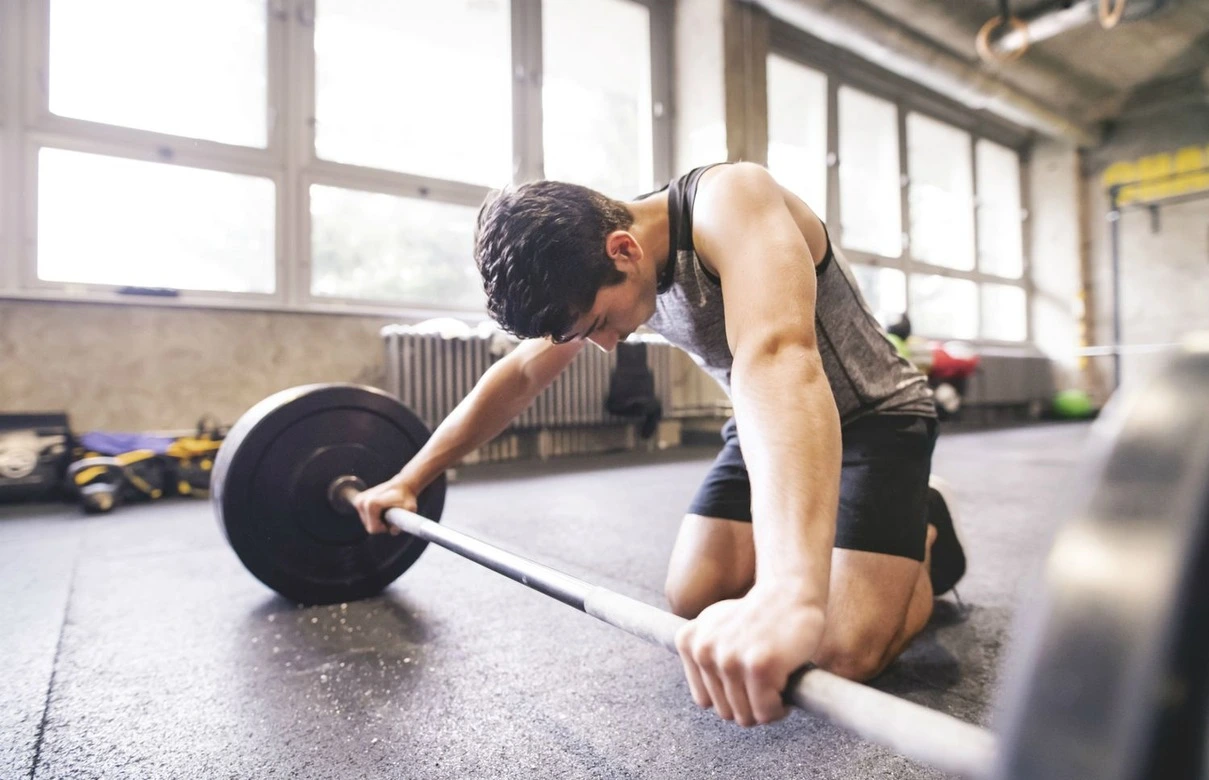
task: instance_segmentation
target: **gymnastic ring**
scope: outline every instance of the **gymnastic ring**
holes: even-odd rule
[[[1006,19],[1002,16],[995,16],[987,21],[978,32],[975,42],[977,51],[981,59],[988,64],[1002,64],[1018,60],[1030,47],[1030,42],[1028,36],[1028,24],[1018,17],[1013,16]],[[1024,44],[1016,50],[1000,55],[993,50],[989,39],[990,34],[1006,23],[1024,37]]]
[[[1103,29],[1108,30],[1114,28],[1121,20],[1123,16],[1126,4],[1126,0],[1099,0],[1098,9],[1098,15],[1100,23]]]

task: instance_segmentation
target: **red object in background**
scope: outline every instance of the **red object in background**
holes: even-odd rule
[[[955,354],[947,350],[945,345],[935,345],[932,351],[932,364],[928,372],[929,376],[934,382],[957,381],[965,379],[972,375],[979,365],[980,357],[976,354],[971,353],[967,355]],[[955,349],[958,353],[966,351],[965,349]]]

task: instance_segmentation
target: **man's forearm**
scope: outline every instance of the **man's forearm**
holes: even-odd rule
[[[523,343],[488,369],[465,398],[436,429],[424,447],[398,475],[418,492],[426,487],[448,468],[453,466],[469,453],[498,436],[512,420],[522,413],[579,352],[580,345],[553,345],[543,340],[530,340]]]
[[[732,395],[752,491],[752,509],[757,562],[755,582],[774,581],[802,588],[803,597],[824,606],[826,602],[838,500],[841,460],[839,415],[816,349],[793,345],[737,359],[732,375]]]
[[[474,388],[436,429],[426,444],[401,473],[401,477],[418,490],[422,490],[448,468],[455,465],[468,454],[500,434],[514,418],[524,411],[536,395],[521,375],[504,370],[497,371],[498,364],[488,371]]]

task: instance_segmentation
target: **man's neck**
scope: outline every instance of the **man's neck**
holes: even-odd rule
[[[664,191],[638,201],[631,202],[626,205],[634,216],[634,221],[630,229],[643,248],[645,257],[654,264],[653,272],[656,279],[661,278],[669,261],[670,248],[669,227],[668,193]]]

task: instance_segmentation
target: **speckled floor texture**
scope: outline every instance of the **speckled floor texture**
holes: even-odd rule
[[[0,655],[6,667],[0,687],[0,778],[371,778],[933,778],[943,776],[799,712],[771,727],[743,730],[693,706],[676,658],[434,546],[380,598],[333,607],[301,608],[274,595],[244,570],[222,539],[207,503],[182,501],[123,508],[107,517],[86,517],[67,505],[0,506]],[[968,611],[942,602],[929,628],[875,685],[965,719],[990,724],[1016,606],[1065,514],[1071,481],[1078,474],[1088,427],[1068,424],[942,436],[934,468],[953,484],[964,520],[973,569],[959,589]],[[658,455],[597,457],[477,468],[451,487],[443,522],[650,603],[660,604],[665,565],[682,511],[713,454],[696,448]]]

